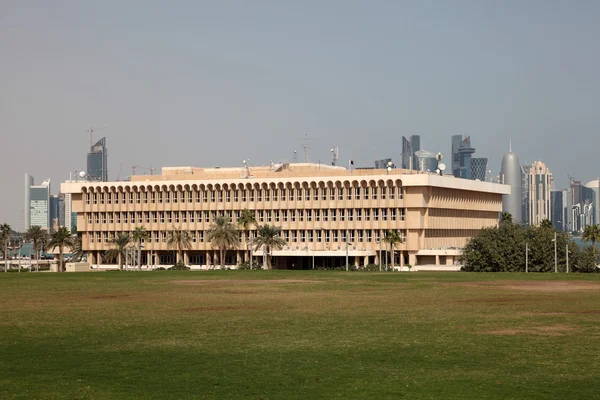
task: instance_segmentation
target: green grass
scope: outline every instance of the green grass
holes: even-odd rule
[[[0,274],[0,398],[5,399],[236,399],[347,399],[354,398],[401,399],[589,399],[599,395],[600,275],[424,273],[399,273],[377,274],[311,271],[169,272]],[[250,280],[304,280],[308,282],[254,283]],[[211,280],[202,284],[176,284],[181,280]]]

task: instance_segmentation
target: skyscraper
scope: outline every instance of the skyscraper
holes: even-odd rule
[[[39,226],[43,229],[50,231],[51,227],[50,210],[50,200],[51,184],[50,179],[46,179],[41,185],[35,186],[33,177],[25,172],[25,195],[24,210],[25,230],[30,228],[32,226]]]
[[[508,153],[505,154],[502,160],[500,183],[506,184],[511,186],[511,194],[503,196],[502,207],[503,212],[509,212],[512,216],[514,222],[521,223],[522,221],[521,208],[521,188],[522,184],[521,173],[521,166],[517,155],[510,149]]]
[[[551,192],[551,219],[554,229],[561,231],[568,232],[568,223],[566,202],[567,196],[567,190],[555,190]]]
[[[530,225],[530,219],[529,221],[530,214],[529,210],[530,210],[529,194],[530,180],[529,173],[530,175],[531,165],[521,165],[521,176],[522,180],[521,189],[521,201],[522,223],[525,225]]]
[[[102,181],[106,182],[108,180],[107,165],[107,156],[106,139],[107,138],[103,137],[90,148],[90,151],[87,155],[87,174],[94,180]]]
[[[375,163],[375,169],[387,169],[389,165],[390,166],[395,169],[395,165],[393,163],[391,158],[384,158],[386,159],[375,160],[374,165]]]
[[[423,172],[435,172],[437,169],[438,162],[435,154],[431,152],[424,150],[420,150],[415,152],[414,156],[416,160],[416,164],[414,169]]]
[[[420,135],[412,135],[409,140],[403,136],[402,140],[402,144],[401,167],[404,169],[409,169],[413,170],[416,169],[416,159],[414,155],[417,151],[421,150],[420,143]]]
[[[486,181],[488,174],[488,158],[470,158],[470,171],[471,179],[475,180]]]
[[[452,148],[452,172],[455,177],[467,179],[472,179],[471,174],[471,157],[475,150],[471,145],[471,141],[470,136],[465,136],[464,138],[460,135],[453,135],[451,140]]]
[[[542,220],[551,220],[550,194],[554,181],[553,175],[547,167],[542,161],[538,161],[531,164],[528,176],[529,183],[528,187],[529,193],[528,197],[529,211],[529,216],[528,220],[530,225],[539,226]]]

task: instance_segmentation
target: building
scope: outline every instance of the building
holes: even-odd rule
[[[470,158],[470,173],[471,179],[475,180],[486,181],[488,180],[488,158]]]
[[[242,210],[254,210],[258,224],[271,224],[282,228],[282,238],[288,243],[282,250],[274,251],[274,268],[283,269],[311,268],[313,260],[316,266],[344,266],[347,255],[351,264],[356,266],[379,262],[390,249],[381,241],[388,230],[396,230],[404,239],[404,243],[397,246],[394,255],[395,265],[455,264],[466,241],[483,228],[496,225],[502,206],[502,196],[510,193],[507,186],[493,183],[461,180],[450,177],[399,169],[387,170],[348,170],[342,167],[306,163],[247,168],[205,168],[183,167],[163,168],[160,176],[133,176],[131,182],[66,182],[61,185],[61,192],[71,195],[72,210],[77,213],[77,227],[82,236],[83,247],[91,264],[103,264],[103,253],[111,247],[110,240],[122,232],[131,232],[138,226],[145,227],[151,238],[144,243],[142,263],[172,265],[176,261],[167,243],[170,230],[181,229],[188,231],[192,239],[192,246],[185,254],[185,263],[195,268],[219,264],[218,254],[206,240],[206,232],[218,215],[228,215],[236,224]],[[225,259],[226,265],[235,265],[243,261],[246,253],[244,244],[256,236],[256,227],[251,227],[245,238],[240,237],[240,247],[227,252]],[[256,257],[262,257],[262,248],[253,252]]]
[[[521,209],[522,221],[521,221],[523,225],[530,225],[530,219],[529,221],[530,213],[529,190],[530,184],[530,178],[529,176],[531,168],[531,165],[521,165]]]
[[[90,151],[87,155],[87,173],[89,177],[93,180],[101,181],[105,182],[108,181],[107,164],[107,157],[106,138],[102,138],[91,147]]]
[[[567,197],[567,190],[553,190],[551,193],[551,219],[554,229],[565,232],[569,231],[568,220]]]
[[[416,161],[416,167],[415,169],[421,172],[436,172],[438,163],[436,155],[431,152],[424,150],[420,150],[415,152],[414,157]]]
[[[51,184],[50,179],[46,179],[42,184],[38,186],[34,185],[34,180],[32,176],[25,172],[24,224],[24,229],[26,230],[33,226],[39,226],[43,229],[51,231],[50,200]]]
[[[58,230],[59,226],[59,200],[58,196],[54,195],[50,195],[50,232],[55,232]]]
[[[595,211],[594,216],[594,224],[600,224],[600,208],[598,203],[600,200],[600,178],[596,179],[589,182],[584,186],[591,192],[589,197],[593,197],[593,206]]]
[[[471,176],[471,156],[475,153],[475,149],[471,145],[471,141],[470,136],[465,136],[464,138],[460,135],[453,135],[451,139],[452,149],[452,173],[456,178],[473,179]]]
[[[389,167],[388,166],[392,168],[396,168],[391,158],[387,158],[383,159],[377,160],[374,162],[374,169],[386,169]]]
[[[539,226],[543,220],[551,220],[551,203],[550,194],[554,184],[554,179],[552,174],[545,164],[541,160],[531,164],[527,174],[528,182],[528,194],[527,198],[528,204],[528,221],[531,226]]]
[[[503,197],[502,206],[502,211],[507,212],[511,214],[514,222],[521,223],[522,221],[522,205],[521,186],[522,188],[521,166],[517,155],[510,148],[509,152],[504,155],[502,161],[500,177],[500,182],[510,186],[510,192]]]
[[[77,227],[76,222],[77,220],[76,213],[73,213],[72,208],[72,197],[71,193],[64,193],[64,217],[65,219],[64,226],[72,232],[77,232]]]
[[[417,169],[416,168],[417,163],[415,157],[415,152],[421,150],[420,141],[420,135],[413,135],[408,139],[403,136],[402,139],[402,153],[401,158],[402,160],[401,164],[401,168],[411,170]]]

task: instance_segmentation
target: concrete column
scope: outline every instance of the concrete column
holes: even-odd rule
[[[451,266],[454,264],[454,256],[446,256],[446,265]]]
[[[94,265],[96,263],[96,259],[95,255],[93,251],[89,252],[88,253],[88,264],[90,265]]]
[[[360,257],[356,256],[354,258],[354,265],[357,269],[359,265],[359,258]]]
[[[404,255],[402,250],[399,251],[400,257],[400,266],[403,267],[404,265]]]
[[[212,256],[210,251],[207,251],[206,254],[206,264],[209,269],[212,264]]]
[[[236,251],[236,264],[239,265],[242,263],[242,256],[240,252],[241,251]]]
[[[177,264],[180,260],[180,256],[178,251],[175,252],[176,256],[176,262]]]
[[[213,253],[213,262],[215,266],[220,265],[221,260],[220,260],[219,256],[219,252],[215,250]]]
[[[414,253],[409,253],[409,264],[413,266],[415,266],[417,263],[416,254]]]
[[[189,253],[188,251],[184,251],[184,263],[185,265],[189,265]]]
[[[440,265],[440,259],[439,255],[435,255],[435,261],[436,265]]]
[[[365,256],[364,259],[364,266],[368,265],[369,263],[369,256]]]

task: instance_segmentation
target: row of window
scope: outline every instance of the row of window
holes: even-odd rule
[[[215,190],[210,191],[150,192],[115,192],[85,193],[86,204],[114,204],[169,203],[232,202],[243,202],[280,201],[343,200],[362,199],[367,200],[402,198],[402,187],[358,187],[354,188],[273,189]]]
[[[405,208],[367,208],[365,209],[348,209],[282,210],[255,210],[255,218],[258,223],[282,222],[343,221],[396,221],[405,219]],[[217,217],[226,215],[235,223],[240,219],[241,210],[219,211],[163,211],[129,212],[97,212],[87,213],[88,224],[97,224],[130,223],[134,224],[165,223],[207,223],[214,222]]]
[[[377,242],[384,237],[387,231],[383,230],[330,230],[318,229],[316,230],[281,230],[281,237],[288,243],[334,242],[339,242],[343,243],[348,242],[352,243],[357,242]],[[114,239],[118,233],[114,232],[94,232],[89,234],[88,238],[90,243],[107,243]],[[148,234],[150,242],[157,243],[167,243],[169,235],[169,231],[150,231]],[[192,243],[204,243],[206,236],[204,231],[190,231],[189,233]],[[257,237],[257,231],[251,231],[246,234],[246,242]],[[398,232],[403,240],[407,233],[403,230]],[[242,242],[244,232],[239,232],[239,241]]]

